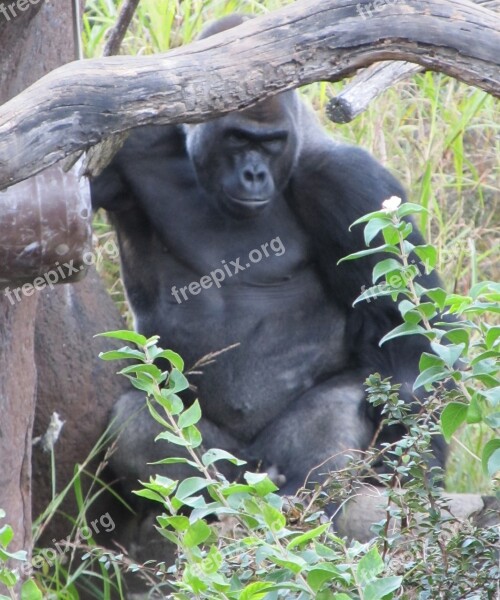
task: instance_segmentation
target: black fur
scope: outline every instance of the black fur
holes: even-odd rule
[[[403,395],[409,400],[420,354],[429,347],[424,338],[407,336],[378,347],[380,337],[402,321],[394,304],[385,298],[351,307],[362,287],[371,285],[371,271],[379,256],[337,265],[339,259],[364,247],[361,226],[349,231],[349,225],[362,214],[379,209],[383,200],[394,195],[404,198],[404,191],[392,175],[363,150],[335,143],[326,135],[296,93],[288,92],[250,108],[200,125],[147,127],[134,130],[109,167],[91,184],[94,207],[108,210],[118,233],[124,282],[139,332],[149,335],[160,334],[162,345],[178,351],[190,366],[204,355],[236,343],[240,346],[222,354],[198,377],[193,377],[204,416],[201,426],[206,446],[220,447],[276,467],[285,479],[283,490],[292,494],[300,487],[310,469],[334,455],[321,471],[345,463],[341,453],[350,448],[366,448],[377,428],[379,417],[367,408],[362,385],[365,377],[374,370],[403,384]],[[111,465],[129,490],[160,468],[145,465],[180,450],[165,443],[153,443],[156,427],[145,410],[127,428]],[[180,289],[239,258],[245,268],[208,288],[182,296]],[[114,414],[120,427],[143,402],[140,392],[131,392],[118,401]],[[268,256],[247,268],[249,253],[267,243]],[[173,477],[186,476],[186,467],[177,465],[166,472]],[[442,442],[436,441],[437,461],[443,462]],[[427,286],[439,285],[435,275],[425,277]],[[413,243],[422,243],[419,233],[413,233]],[[180,304],[171,290],[176,288]],[[210,33],[224,29],[224,23]]]

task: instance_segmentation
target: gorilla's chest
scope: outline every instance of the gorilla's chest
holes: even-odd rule
[[[319,273],[310,241],[283,202],[261,218],[239,223],[214,218],[210,211],[191,213],[189,225],[177,221],[190,215],[186,208],[170,220],[171,226],[156,236],[156,247],[150,252],[160,263],[155,263],[157,297],[152,310],[143,311],[135,309],[138,329],[148,335],[160,334],[163,345],[178,351],[190,366],[203,356],[236,345],[203,369],[203,376],[194,379],[206,416],[234,430],[238,423],[245,423],[244,435],[251,437],[276,414],[317,381],[342,369],[345,363],[344,318],[325,288]]]

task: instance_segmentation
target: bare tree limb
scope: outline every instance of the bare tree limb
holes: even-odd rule
[[[360,68],[382,60],[409,60],[430,69],[441,71],[500,97],[500,23],[497,15],[466,0],[416,0],[409,4],[392,4],[368,20],[361,18],[360,8],[371,3],[354,0],[300,0],[294,4],[266,16],[248,21],[236,28],[165,54],[149,57],[112,57],[75,62],[57,69],[0,108],[0,189],[30,176],[74,152],[95,144],[105,137],[145,124],[203,121],[249,105],[283,91],[319,80],[338,80],[351,74]]]
[[[326,108],[326,113],[329,119],[337,123],[348,123],[367,109],[370,103],[388,89],[400,81],[408,78],[412,75],[423,70],[421,66],[405,61],[391,61],[382,63],[376,63],[363,70],[336,96],[329,101]]]
[[[339,94],[330,100],[326,109],[327,116],[336,123],[348,123],[368,108],[369,104],[389,88],[401,81],[408,78],[417,73],[424,71],[423,67],[404,61],[390,61],[392,62],[376,63],[363,70],[352,79]],[[493,11],[500,11],[500,0],[473,0],[478,4]]]
[[[109,32],[108,37],[103,52],[103,56],[112,56],[118,54],[121,45],[140,0],[124,0],[117,20],[114,26]]]

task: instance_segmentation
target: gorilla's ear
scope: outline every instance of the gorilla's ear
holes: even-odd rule
[[[235,13],[217,20],[203,28],[197,39],[199,40],[204,39],[235,27],[254,17],[255,15]]]

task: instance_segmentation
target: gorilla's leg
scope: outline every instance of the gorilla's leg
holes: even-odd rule
[[[181,447],[164,440],[155,441],[155,437],[163,431],[161,425],[155,421],[148,411],[143,392],[134,390],[122,395],[114,406],[111,416],[111,432],[117,436],[117,446],[109,461],[109,465],[114,475],[120,482],[126,497],[133,504],[137,504],[138,496],[130,496],[131,491],[140,487],[138,480],[149,481],[150,476],[161,474],[176,480],[181,480],[197,474],[193,468],[186,464],[156,465],[147,464],[169,457],[187,457],[186,451]],[[241,458],[243,453],[235,440],[227,433],[220,430],[218,426],[203,417],[197,425],[203,437],[203,448],[208,449],[213,447],[223,449]],[[229,480],[238,476],[238,469],[226,461],[222,461],[217,466]]]
[[[271,423],[256,439],[252,445],[252,454],[263,457],[267,464],[273,465],[287,479],[281,491],[286,494],[295,494],[304,483],[309,472],[317,466],[321,465],[309,478],[309,482],[322,482],[329,470],[344,466],[347,461],[346,455],[353,449],[366,449],[374,433],[374,423],[368,418],[366,396],[362,385],[363,377],[358,374],[349,374],[336,376],[308,391],[296,400],[286,413]]]

